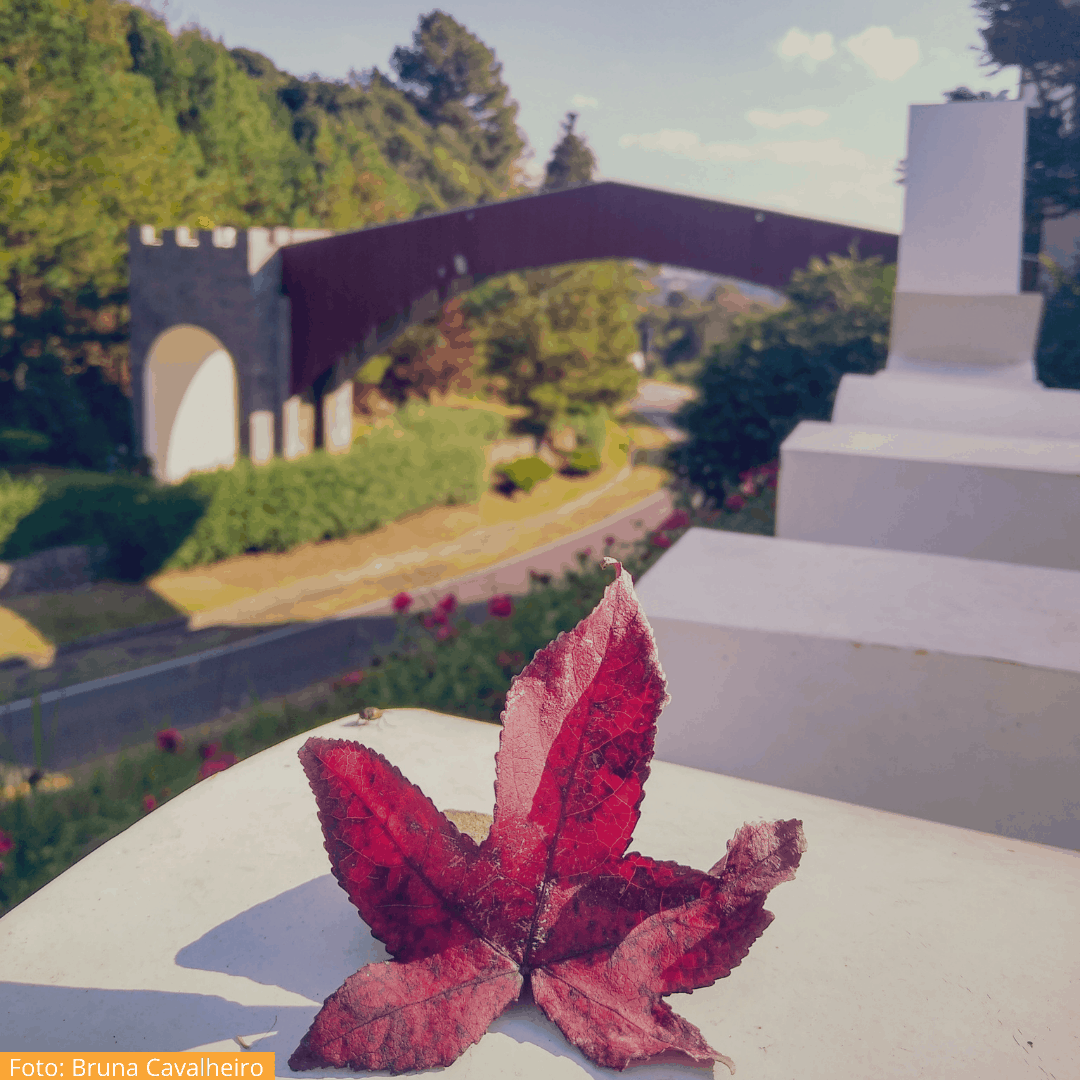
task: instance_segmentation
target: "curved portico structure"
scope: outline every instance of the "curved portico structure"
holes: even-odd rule
[[[812,257],[846,253],[854,242],[860,256],[896,261],[898,235],[859,226],[806,218],[769,209],[607,181],[338,234],[324,230],[262,229],[205,231],[133,229],[131,235],[131,358],[136,401],[144,401],[146,362],[155,339],[176,325],[197,326],[218,337],[234,362],[237,376],[238,449],[260,462],[275,454],[294,457],[320,444],[332,450],[348,448],[350,434],[352,373],[406,326],[436,312],[442,302],[487,278],[520,269],[613,258],[636,259],[699,270],[781,289]],[[150,415],[146,404],[139,421],[142,444],[149,452]],[[158,429],[165,414],[181,402],[153,403]]]

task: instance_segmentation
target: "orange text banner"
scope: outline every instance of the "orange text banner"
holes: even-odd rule
[[[42,1077],[51,1080],[94,1080],[130,1078],[149,1080],[184,1077],[235,1080],[274,1080],[275,1061],[273,1052],[127,1052],[0,1052],[0,1080],[35,1080]]]

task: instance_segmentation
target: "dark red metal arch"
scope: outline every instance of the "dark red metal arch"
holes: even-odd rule
[[[715,273],[781,289],[787,285],[794,270],[806,267],[811,257],[846,253],[854,241],[861,257],[879,255],[888,263],[897,260],[897,234],[617,182],[606,181],[351,232],[282,249],[283,286],[292,306],[292,393],[303,391],[347,353],[386,335],[378,332],[433,291],[442,299],[482,279],[520,269],[604,258],[637,259]]]

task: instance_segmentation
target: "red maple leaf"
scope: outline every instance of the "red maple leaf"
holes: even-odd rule
[[[672,1050],[702,1062],[728,1060],[710,1047],[699,1030],[673,1012],[662,997],[709,985],[732,972],[774,917],[762,907],[770,888],[793,877],[805,844],[799,820],[743,826],[728,843],[727,854],[707,873],[626,851],[638,818],[652,754],[656,719],[667,698],[653,637],[626,573],[617,563],[617,577],[591,615],[537,654],[509,689],[498,754],[495,811],[489,835],[479,844],[462,832],[386,759],[359,743],[310,738],[299,754],[316,798],[333,874],[393,960],[363,967],[329,997],[288,1064],[296,1071],[329,1066],[398,1072],[451,1064],[529,984],[534,1002],[590,1060],[615,1070]]]

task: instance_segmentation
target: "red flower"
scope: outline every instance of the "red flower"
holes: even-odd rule
[[[228,751],[221,751],[215,758],[205,761],[199,771],[199,779],[203,780],[210,776],[225,770],[235,764],[237,761],[236,755]]]
[[[157,800],[153,794],[146,794],[143,799],[142,803],[144,811],[148,813],[157,808]]]
[[[393,610],[397,613],[403,613],[407,612],[414,600],[408,592],[400,592],[394,596],[392,602]]]
[[[179,733],[175,727],[159,731],[156,736],[156,740],[158,748],[165,752],[176,754],[181,748],[182,743]]]
[[[509,618],[513,613],[513,602],[511,597],[506,594],[502,594],[493,597],[489,600],[488,607],[489,615],[496,618]]]
[[[357,670],[345,674],[333,684],[335,690],[340,690],[346,687],[360,684],[363,680],[366,673],[362,670]]]
[[[616,537],[612,535],[606,536],[604,541],[605,547],[612,547],[616,542]]]
[[[12,850],[14,846],[14,840],[9,834],[2,830],[0,830],[0,855],[6,854]]]
[[[435,605],[435,610],[441,612],[446,616],[452,615],[457,607],[457,597],[453,594],[447,594]]]
[[[661,531],[665,531],[678,529],[688,527],[691,523],[689,515],[683,510],[677,510],[668,516],[657,528]]]
[[[204,742],[199,745],[198,750],[199,755],[202,760],[206,760],[213,757],[219,751],[219,744],[212,742]]]
[[[672,541],[665,533],[658,531],[651,534],[650,539],[651,544],[662,549],[665,549],[671,546]]]
[[[737,511],[742,509],[745,505],[745,499],[740,495],[736,493],[727,497],[724,504],[725,508],[732,511]]]

